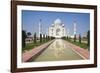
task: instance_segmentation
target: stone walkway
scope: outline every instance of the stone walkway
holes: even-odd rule
[[[22,62],[25,62],[29,60],[34,56],[38,54],[38,53],[42,51],[50,45],[54,40],[51,41],[37,47],[32,49],[33,50],[27,51],[26,52],[22,54]]]
[[[69,45],[72,49],[74,51],[78,54],[84,59],[89,59],[90,58],[90,54],[88,50],[85,49],[75,45],[66,41],[64,42]]]

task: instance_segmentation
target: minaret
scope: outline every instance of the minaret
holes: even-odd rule
[[[41,20],[40,18],[39,23],[39,38],[40,36],[40,35],[42,31]]]
[[[67,36],[69,37],[70,36],[69,33],[69,29],[67,29]]]
[[[76,35],[76,21],[74,21],[73,25],[74,23],[74,35]]]

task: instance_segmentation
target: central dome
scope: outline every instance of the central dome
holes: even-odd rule
[[[55,24],[62,24],[61,20],[59,18],[55,20],[54,23]]]

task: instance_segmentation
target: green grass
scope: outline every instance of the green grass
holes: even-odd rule
[[[43,44],[47,42],[46,41],[41,43],[40,42],[34,43],[35,42],[31,43],[27,43],[25,47],[23,49],[22,47],[22,52],[25,52],[26,49],[28,51],[34,48]]]
[[[88,47],[86,43],[80,43],[77,41],[75,42],[71,40],[66,40],[73,44],[85,49],[89,49],[89,45]]]

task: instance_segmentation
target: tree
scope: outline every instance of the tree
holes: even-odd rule
[[[27,37],[31,36],[31,32],[28,32],[27,35]]]
[[[81,35],[79,33],[79,43],[81,43]]]
[[[37,40],[36,33],[34,33],[34,43],[37,43]]]
[[[67,35],[67,39],[68,41],[68,37]]]
[[[45,34],[43,34],[43,42],[45,42]]]
[[[74,42],[76,42],[76,33],[74,36]]]
[[[88,31],[87,34],[87,46],[90,46],[90,31]]]
[[[42,34],[40,34],[40,43],[42,43]]]
[[[48,35],[48,40],[49,42],[50,38]]]
[[[62,39],[66,40],[66,37],[64,36],[63,35]]]
[[[26,31],[24,30],[22,30],[22,48],[24,48],[26,44],[25,43],[25,39],[27,38]]]
[[[46,34],[46,41],[48,41],[48,36]]]
[[[51,40],[55,39],[56,38],[51,36]]]

